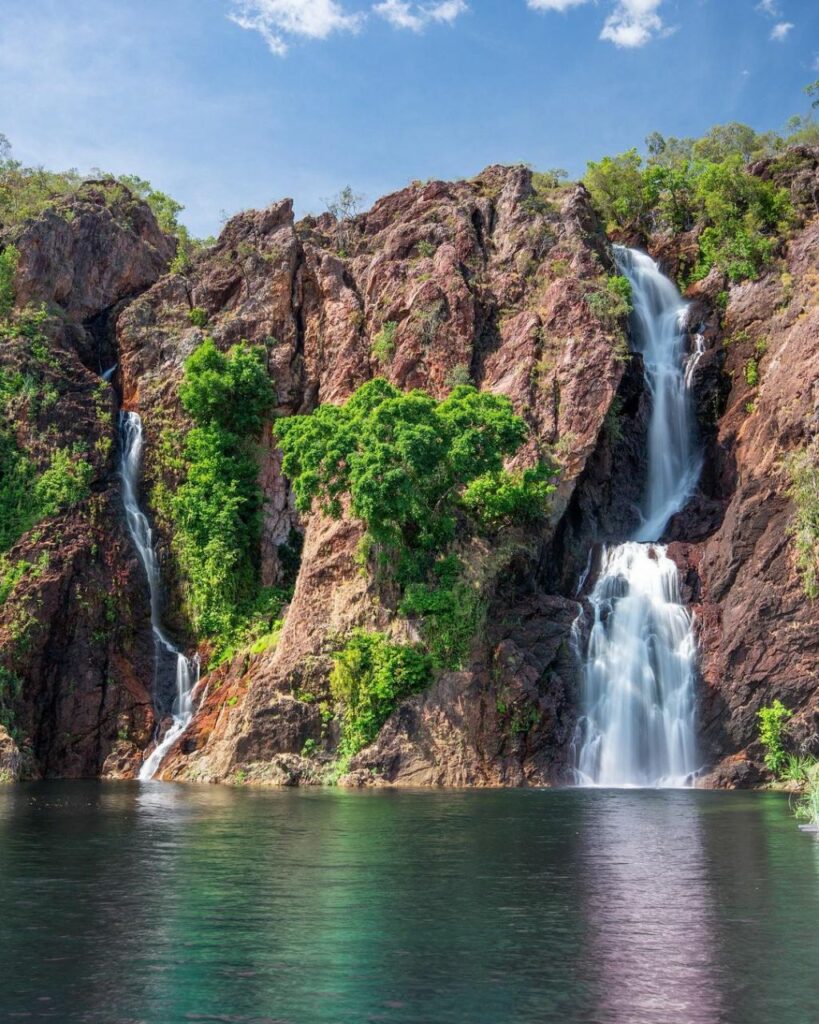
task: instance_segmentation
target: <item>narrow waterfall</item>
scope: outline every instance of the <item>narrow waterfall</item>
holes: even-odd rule
[[[675,286],[645,253],[617,246],[615,252],[618,268],[631,282],[633,295],[632,336],[634,349],[642,355],[651,407],[647,441],[647,477],[640,525],[631,541],[604,550],[600,574],[589,598],[593,614],[583,670],[583,710],[575,740],[577,778],[581,785],[624,786],[670,786],[686,784],[697,769],[694,690],[696,649],[690,614],[681,602],[676,565],[667,556],[665,547],[657,543],[672,516],[686,505],[698,482],[702,459],[696,446],[690,385],[694,361],[701,355],[701,343],[689,357],[686,342],[687,306]]]
[[[193,717],[192,693],[199,676],[198,658],[189,659],[177,648],[164,631],[161,621],[161,603],[162,593],[159,566],[153,542],[153,533],[147,518],[139,506],[138,493],[143,444],[143,431],[140,417],[134,412],[122,412],[120,416],[121,468],[123,499],[128,530],[136,548],[148,581],[155,655],[154,674],[154,697],[159,717],[166,709],[162,705],[168,703],[173,722],[140,769],[139,779],[145,781],[153,778],[167,752],[185,730]],[[171,703],[165,695],[163,683],[168,676],[173,677],[174,685]]]

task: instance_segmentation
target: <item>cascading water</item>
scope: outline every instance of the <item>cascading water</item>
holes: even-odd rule
[[[580,784],[610,786],[684,785],[696,770],[694,679],[696,650],[691,617],[680,599],[676,565],[667,556],[665,547],[655,542],[663,533],[670,518],[686,504],[697,485],[702,461],[696,445],[689,385],[694,363],[701,353],[701,344],[686,358],[686,304],[672,282],[662,274],[652,258],[636,250],[615,247],[618,270],[631,281],[633,298],[632,330],[634,349],[642,355],[651,405],[648,433],[648,469],[639,527],[630,542],[604,550],[600,574],[589,598],[593,616],[584,663],[583,710],[575,741],[577,778]]]
[[[132,412],[121,412],[120,417],[121,457],[121,474],[123,485],[123,499],[128,530],[136,548],[149,584],[151,619],[155,651],[154,684],[156,699],[161,689],[159,682],[166,666],[173,666],[175,686],[171,711],[172,723],[141,768],[138,778],[143,781],[152,779],[167,752],[185,730],[193,717],[192,695],[199,676],[198,658],[189,659],[176,647],[163,630],[161,622],[161,578],[150,525],[138,502],[138,487],[142,456],[143,438],[142,424],[139,416]]]

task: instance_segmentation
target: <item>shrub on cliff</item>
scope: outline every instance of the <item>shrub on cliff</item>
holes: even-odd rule
[[[819,596],[819,459],[815,446],[791,453],[785,461],[785,469],[790,481],[788,494],[795,506],[795,511],[789,527],[789,533],[795,545],[797,568],[800,574],[806,595],[812,600]]]
[[[305,512],[315,503],[327,514],[338,518],[345,507],[367,527],[361,554],[366,565],[372,555],[379,575],[391,573],[400,593],[399,612],[416,620],[432,667],[457,669],[465,662],[471,642],[486,609],[475,583],[467,580],[462,562],[449,550],[458,533],[492,533],[517,523],[534,521],[546,515],[554,471],[545,463],[526,470],[505,470],[504,460],[518,451],[528,436],[527,424],[515,414],[508,399],[459,384],[442,402],[421,391],[403,393],[381,378],[364,384],[343,406],[323,405],[310,416],[298,416],[278,421],[277,432],[284,455],[283,472],[291,479],[298,507]]]
[[[343,499],[348,498],[351,514],[363,521],[381,562],[397,565],[397,579],[403,583],[418,579],[455,537],[457,514],[472,514],[478,522],[503,521],[544,514],[549,487],[546,467],[534,475],[512,474],[503,469],[504,459],[518,451],[529,431],[506,397],[480,392],[471,386],[459,385],[440,403],[420,389],[406,394],[378,377],[361,387],[343,406],[324,405],[308,416],[297,416],[278,421],[277,432],[284,455],[283,470],[292,481],[298,507],[306,512],[315,501],[329,516],[340,517]]]
[[[181,402],[196,424],[188,433],[184,444],[185,478],[170,502],[175,533],[173,545],[188,585],[190,612],[197,632],[213,638],[218,653],[233,643],[255,611],[259,595],[258,564],[261,501],[255,446],[265,418],[274,404],[274,389],[265,369],[263,351],[243,343],[223,354],[208,337],[186,362],[180,393]]]
[[[358,629],[353,631],[342,649],[333,655],[334,666],[329,679],[332,696],[343,704],[342,737],[339,752],[342,759],[346,760],[374,740],[384,723],[401,699],[426,688],[430,680],[431,666],[430,657],[417,646],[393,643],[385,634]]]
[[[759,727],[759,737],[765,751],[764,757],[765,765],[773,775],[779,776],[786,761],[786,755],[783,743],[783,733],[785,724],[792,714],[777,698],[770,706],[762,708],[757,712]]]

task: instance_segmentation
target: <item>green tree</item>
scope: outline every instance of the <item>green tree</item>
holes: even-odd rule
[[[208,337],[186,362],[180,393],[181,402],[196,424],[188,433],[184,445],[185,478],[171,500],[175,550],[188,587],[188,601],[194,625],[200,634],[214,638],[217,656],[235,642],[259,607],[258,558],[262,498],[254,445],[275,401],[275,392],[265,370],[263,350],[241,343],[223,354]]]
[[[696,177],[694,195],[697,208],[708,225],[700,236],[700,260],[695,272],[697,277],[704,277],[714,265],[720,266],[732,280],[755,278],[772,257],[778,237],[786,231],[792,213],[788,192],[771,182],[742,172],[742,157],[733,155],[718,163],[707,164]]]
[[[403,393],[381,378],[364,384],[344,406],[322,405],[313,415],[292,417],[278,422],[277,430],[284,455],[283,470],[292,481],[299,508],[306,511],[315,500],[324,511],[337,518],[342,512],[342,497],[349,496],[351,514],[365,522],[370,537],[387,557],[398,556],[400,578],[416,578],[419,564],[429,565],[455,535],[456,512],[466,508],[462,500],[465,487],[484,474],[501,474],[504,459],[518,449],[528,433],[525,423],[515,415],[507,398],[484,393],[465,385],[456,387],[441,403],[422,391]]]
[[[263,349],[243,343],[235,346],[226,355],[219,351],[212,338],[207,337],[186,362],[184,378],[180,390],[180,399],[184,408],[198,424],[212,424],[240,437],[258,435],[274,401],[274,389],[266,373]]]
[[[634,147],[623,154],[612,157],[604,157],[600,162],[589,162],[584,181],[600,214],[609,228],[635,229],[641,227],[647,208],[642,171],[642,159]]]

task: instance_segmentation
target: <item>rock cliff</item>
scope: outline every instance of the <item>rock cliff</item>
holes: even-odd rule
[[[28,222],[12,239],[21,253],[15,283],[17,305],[46,303],[48,359],[36,372],[60,397],[32,411],[19,397],[14,408],[17,443],[44,464],[48,436],[85,446],[94,474],[82,503],[28,530],[7,555],[9,563],[29,565],[0,610],[0,665],[20,684],[12,702],[18,751],[2,750],[11,774],[134,775],[155,725],[151,699],[152,645],[147,588],[123,525],[116,462],[115,415],[118,404],[141,413],[146,436],[144,487],[146,502],[159,481],[172,490],[180,480],[166,449],[190,426],[177,394],[185,360],[208,334],[221,350],[242,339],[264,346],[280,417],[343,401],[374,375],[442,397],[460,380],[508,397],[532,430],[521,465],[548,449],[561,470],[550,520],[537,532],[510,531],[496,547],[472,540],[459,552],[489,611],[463,671],[441,673],[429,690],[402,703],[378,736],[349,766],[348,784],[545,785],[567,779],[579,684],[571,628],[579,612],[578,581],[599,543],[629,536],[641,487],[647,401],[640,362],[623,351],[622,328],[587,299],[614,270],[610,246],[583,186],[544,187],[526,168],[490,167],[472,181],[416,183],[350,219],[308,218],[296,224],[289,201],[232,218],[216,243],[180,273],[166,273],[174,248],[143,204],[105,182],[88,184],[70,207]],[[701,729],[711,785],[751,784],[761,779],[754,712],[777,696],[795,710],[794,735],[815,745],[819,707],[819,606],[803,594],[786,529],[793,513],[781,460],[819,432],[819,233],[816,154],[804,153],[795,174],[773,161],[753,173],[787,175],[802,215],[776,266],[756,281],[729,287],[716,273],[691,290],[691,333],[702,341],[694,384],[707,461],[699,494],[669,527],[669,541],[697,622],[701,652]],[[294,531],[305,535],[297,581],[278,644],[256,654],[244,651],[200,679],[197,717],[162,766],[162,778],[295,784],[325,779],[339,735],[328,709],[328,676],[339,637],[360,625],[412,637],[355,561],[362,527],[349,517],[298,516],[269,425],[258,457],[265,501],[259,571],[266,585],[282,578],[282,554]],[[179,641],[194,646],[163,509],[152,509],[168,600],[164,620]],[[686,239],[642,239],[672,274]],[[26,369],[33,358],[26,338],[5,342],[0,367]],[[389,357],[372,345],[385,325],[392,325]],[[760,382],[749,385],[745,368],[754,358]],[[118,363],[111,388],[98,375]]]

